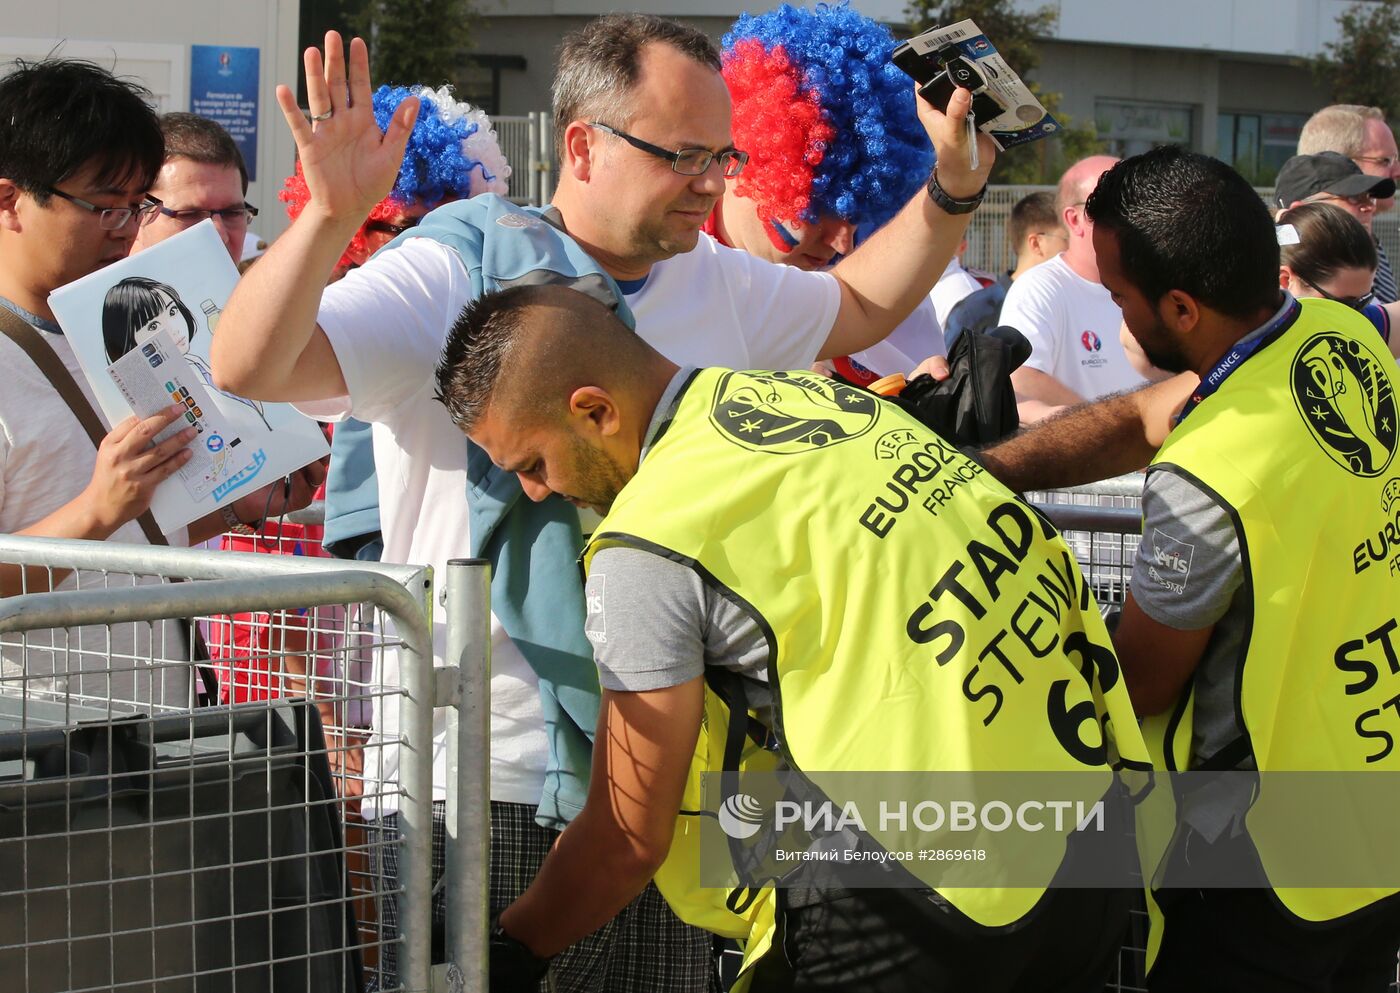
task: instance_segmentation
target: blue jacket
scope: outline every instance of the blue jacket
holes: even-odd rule
[[[468,450],[469,555],[488,559],[492,563],[491,609],[538,676],[549,750],[549,766],[536,820],[548,827],[561,828],[582,809],[586,796],[600,692],[590,644],[584,635],[585,604],[578,557],[583,547],[576,508],[556,496],[537,504],[525,498],[515,475],[496,468],[484,451],[463,438]],[[572,238],[542,218],[551,208],[519,207],[498,196],[489,194],[441,206],[427,215],[421,223],[380,250],[389,251],[416,237],[429,237],[456,251],[469,275],[475,295],[520,284],[565,283],[608,304],[630,328],[635,321],[615,283]]]
[[[351,557],[357,539],[377,533],[380,529],[380,521],[376,475],[370,424],[354,419],[346,419],[335,426],[331,447],[331,457],[326,479],[323,547],[338,557]]]

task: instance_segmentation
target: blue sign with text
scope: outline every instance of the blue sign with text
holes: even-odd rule
[[[207,45],[192,45],[191,51],[190,94],[190,112],[219,123],[230,133],[242,154],[250,182],[256,178],[259,90],[259,49],[254,47],[234,47]]]

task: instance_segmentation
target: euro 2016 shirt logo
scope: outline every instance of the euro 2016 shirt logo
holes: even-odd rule
[[[878,401],[874,395],[816,374],[782,371],[769,373],[727,373],[718,382],[710,416],[711,422],[729,439],[747,450],[776,454],[798,454],[848,441],[866,433],[878,420]]]
[[[1101,350],[1102,346],[1102,342],[1098,335],[1092,330],[1085,330],[1081,336],[1081,342],[1084,349],[1089,352],[1096,352]]]
[[[1393,384],[1386,370],[1396,368],[1388,356],[1383,360],[1359,341],[1326,332],[1312,336],[1296,353],[1291,372],[1293,391],[1297,408],[1319,446],[1340,466],[1361,477],[1379,476],[1391,464],[1397,447],[1397,407]]]

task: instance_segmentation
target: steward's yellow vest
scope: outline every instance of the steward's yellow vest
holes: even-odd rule
[[[771,724],[781,744],[781,757],[750,743],[740,763],[746,769],[795,768],[837,805],[830,774],[877,771],[1083,771],[1099,797],[1111,789],[1116,766],[1146,767],[1146,752],[1103,622],[1071,552],[1052,527],[966,456],[892,403],[807,372],[753,373],[708,369],[693,375],[676,410],[584,551],[585,568],[600,548],[622,545],[652,550],[691,567],[708,584],[751,615],[768,640],[767,678],[775,699]],[[696,845],[701,773],[721,771],[730,713],[723,700],[707,689],[705,717],[670,855],[655,881],[681,918],[718,933],[749,940],[750,959],[762,952],[773,913],[770,889],[739,910],[726,891],[700,887]],[[988,929],[1016,924],[1033,911],[1064,854],[1064,834],[1050,838],[1054,853],[1041,884],[938,889],[965,918]],[[892,852],[901,840],[871,826],[869,836]],[[922,862],[906,866],[923,880]]]
[[[1238,596],[1247,598],[1253,618],[1237,680],[1236,708],[1246,736],[1229,751],[1255,763],[1260,771],[1400,771],[1400,658],[1400,621],[1400,469],[1396,457],[1396,366],[1369,322],[1341,304],[1307,299],[1292,326],[1241,364],[1169,436],[1149,471],[1174,466],[1214,495],[1238,522],[1245,577]],[[1354,850],[1376,841],[1343,809],[1298,811],[1287,793],[1264,778],[1245,820],[1266,874],[1275,879],[1313,852]],[[1315,922],[1335,920],[1397,892],[1391,888],[1303,889],[1274,886],[1281,904],[1300,919]],[[1150,741],[1167,769],[1187,769],[1190,759],[1192,703],[1188,692],[1174,710],[1144,725]],[[1157,789],[1148,805],[1168,794]]]

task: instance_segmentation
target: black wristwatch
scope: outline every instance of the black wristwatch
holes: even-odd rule
[[[974,212],[982,204],[986,191],[986,185],[972,197],[967,199],[956,199],[943,190],[937,181],[936,168],[931,174],[926,188],[929,196],[937,206],[950,215],[956,215]]]
[[[504,931],[498,916],[492,920],[489,930],[489,964],[491,993],[533,993],[550,968],[552,957],[538,957],[524,944]]]

